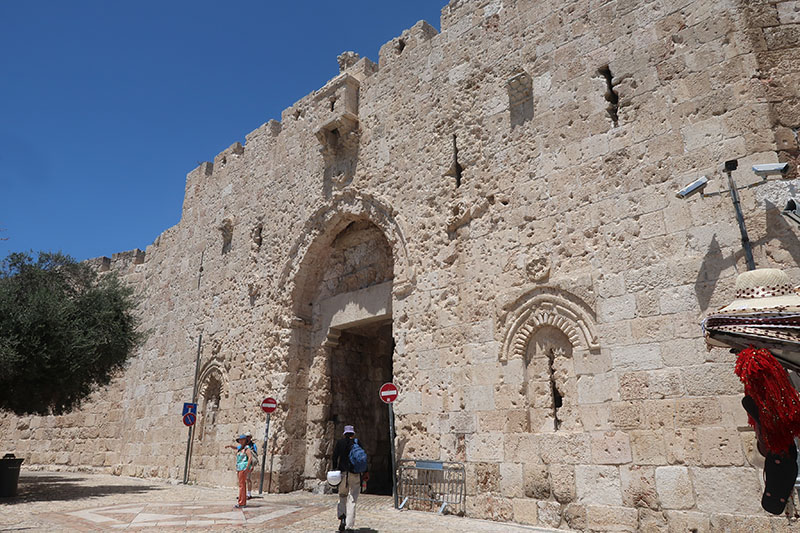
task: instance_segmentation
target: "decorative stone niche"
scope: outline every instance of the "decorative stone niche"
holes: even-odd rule
[[[198,434],[198,440],[202,441],[205,437],[215,433],[217,418],[219,413],[220,403],[223,392],[223,384],[225,380],[221,366],[218,361],[211,361],[202,372],[199,381],[198,395],[201,403],[200,410],[201,415]]]
[[[526,401],[528,409],[530,431],[537,433],[560,431],[582,431],[578,409],[577,392],[577,380],[573,360],[575,354],[586,356],[599,352],[599,346],[594,328],[593,315],[587,305],[576,296],[554,287],[538,287],[517,300],[504,318],[507,327],[500,358],[502,363],[516,358],[524,360]]]

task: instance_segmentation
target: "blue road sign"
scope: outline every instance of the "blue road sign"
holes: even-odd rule
[[[196,420],[196,414],[192,412],[187,412],[183,417],[183,423],[187,426],[191,426],[195,424]]]
[[[188,413],[193,413],[195,416],[197,413],[197,404],[195,403],[184,403],[182,416],[184,416]]]

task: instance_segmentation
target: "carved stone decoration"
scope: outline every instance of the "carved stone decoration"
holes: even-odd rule
[[[464,200],[456,200],[449,205],[449,215],[446,221],[447,231],[452,233],[462,227],[469,223],[473,220],[479,218],[485,214],[488,210],[491,202],[485,198],[481,198],[480,200],[470,203]]]
[[[529,260],[526,266],[526,271],[529,279],[534,282],[540,282],[546,280],[549,276],[551,267],[549,258],[535,258],[530,260]]]
[[[452,205],[450,209],[450,213],[446,221],[447,231],[452,232],[469,222],[471,218],[470,208],[464,200],[457,200]]]
[[[600,347],[594,324],[594,314],[584,302],[568,292],[552,287],[538,287],[516,301],[512,309],[505,317],[506,330],[500,355],[500,361],[525,357],[529,342],[538,329],[548,325],[558,329],[564,333],[574,348],[593,352],[598,351]]]

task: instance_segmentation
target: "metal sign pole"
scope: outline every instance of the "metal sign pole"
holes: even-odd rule
[[[194,425],[189,427],[186,452],[183,484],[188,484],[189,467],[191,452],[193,432]],[[198,343],[195,374],[194,381],[192,399],[192,403],[196,403],[197,388],[198,384],[200,358],[202,341],[202,332],[198,339]]]
[[[263,445],[261,469],[259,489],[260,496],[263,492],[263,486],[265,470],[266,459],[266,455],[268,443],[268,439],[270,422],[270,413],[267,413],[265,435]]]
[[[398,495],[397,490],[396,467],[395,435],[395,431],[393,407],[393,403],[388,403],[389,414],[390,436],[392,467],[393,494],[394,506],[396,510],[398,507]]]

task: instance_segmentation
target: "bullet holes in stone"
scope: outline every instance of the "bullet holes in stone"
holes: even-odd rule
[[[232,220],[226,219],[222,224],[220,228],[223,243],[222,244],[222,255],[226,255],[230,251],[232,247],[233,227]]]
[[[610,67],[607,65],[598,69],[598,73],[605,79],[606,85],[606,91],[604,95],[608,104],[607,109],[607,113],[612,122],[614,127],[618,126],[619,120],[618,114],[619,108],[619,96],[614,86],[613,80],[613,76],[611,72]]]
[[[261,247],[263,240],[263,235],[262,237],[263,229],[263,224],[259,224],[254,227],[251,233],[251,236],[253,244],[253,248],[257,251]]]
[[[532,119],[534,111],[532,84],[532,79],[526,72],[522,71],[509,79],[506,84],[509,101],[510,120],[512,129]]]
[[[458,156],[457,137],[454,133],[452,137],[453,149],[453,159],[450,167],[444,175],[455,178],[455,187],[458,188],[460,187],[462,180],[462,173],[463,169],[458,160]]]

